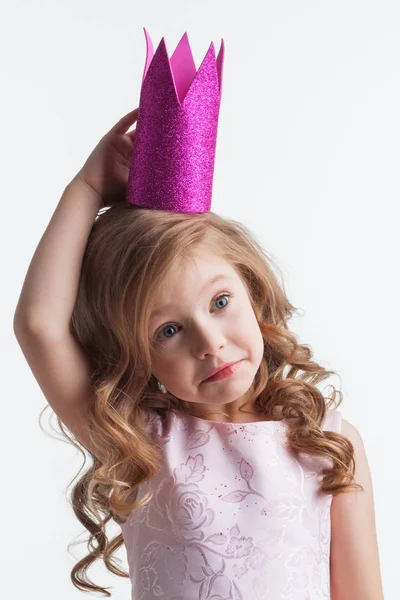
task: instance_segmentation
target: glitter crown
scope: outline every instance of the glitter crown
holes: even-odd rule
[[[147,53],[142,83],[136,129],[125,200],[132,204],[158,210],[169,210],[177,212],[206,212],[210,210],[211,204],[218,122],[221,97],[224,50],[223,38],[217,59],[212,41],[198,71],[195,66],[187,34],[183,35],[170,60],[163,36],[155,53],[150,37],[144,27],[147,49]]]

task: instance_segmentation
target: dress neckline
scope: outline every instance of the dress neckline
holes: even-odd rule
[[[187,416],[197,421],[202,422],[207,424],[240,427],[251,425],[252,426],[257,425],[264,426],[264,425],[272,427],[287,427],[287,422],[285,419],[277,420],[263,420],[251,422],[236,422],[218,421],[208,420],[201,417],[198,417],[189,413],[180,413],[180,416]]]

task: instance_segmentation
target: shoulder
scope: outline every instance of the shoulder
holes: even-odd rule
[[[351,441],[355,445],[359,448],[359,447],[363,446],[363,441],[360,433],[358,429],[351,423],[347,419],[342,418],[341,423],[342,421],[342,428],[341,433]]]
[[[324,430],[335,431],[333,432],[339,433],[348,439],[352,443],[355,450],[357,450],[360,455],[360,459],[365,453],[364,444],[359,430],[347,420],[342,417],[342,411],[327,409],[323,427]]]
[[[363,486],[365,493],[372,495],[372,483],[370,469],[363,439],[358,429],[346,419],[342,419],[342,423],[341,434],[347,438],[352,443],[354,450],[355,474],[356,482]]]
[[[361,434],[355,426],[346,419],[342,419],[342,425],[340,433],[350,441],[354,449],[355,482],[364,488],[341,493],[334,496],[332,500],[331,511],[331,571],[332,599],[364,598],[368,600],[383,599],[381,583],[375,516],[372,480],[366,452]],[[364,577],[364,573],[369,573],[368,580]]]
[[[354,475],[356,482],[364,488],[364,494],[368,495],[372,493],[372,484],[370,470],[367,456],[363,440],[360,432],[352,423],[341,417],[341,429],[340,433],[350,441],[354,450],[354,462],[355,470]],[[339,495],[334,498],[338,498],[342,495]]]

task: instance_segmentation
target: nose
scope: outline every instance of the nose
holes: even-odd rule
[[[214,354],[221,348],[225,346],[226,342],[225,335],[219,326],[208,321],[201,324],[193,324],[193,339],[192,343],[193,347],[193,351],[197,358],[201,358],[207,354]]]

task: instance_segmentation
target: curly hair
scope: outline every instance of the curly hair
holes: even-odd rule
[[[331,467],[322,469],[321,493],[334,495],[362,487],[355,482],[354,448],[349,440],[341,434],[321,429],[327,410],[333,406],[337,408],[342,401],[342,393],[333,386],[331,394],[325,398],[317,385],[336,372],[327,370],[314,361],[311,347],[300,343],[288,327],[288,322],[296,311],[286,296],[283,283],[279,283],[277,266],[261,245],[244,225],[213,213],[182,213],[148,210],[124,202],[99,213],[93,225],[83,259],[76,301],[70,324],[71,333],[83,348],[93,365],[92,386],[94,392],[87,425],[96,455],[86,449],[92,458],[92,464],[72,489],[71,502],[74,513],[89,533],[87,541],[88,554],[72,568],[71,577],[73,584],[82,591],[96,591],[111,596],[107,589],[90,581],[86,570],[100,557],[109,571],[124,578],[129,575],[117,566],[113,553],[124,543],[122,533],[109,541],[105,527],[112,518],[119,524],[134,510],[150,500],[151,492],[136,503],[139,486],[159,472],[161,453],[146,428],[150,408],[166,419],[168,411],[190,412],[190,404],[168,393],[162,393],[152,372],[148,334],[152,298],[172,267],[189,257],[193,249],[205,245],[235,268],[246,287],[264,342],[263,357],[252,386],[252,399],[254,410],[267,418],[296,418],[296,426],[287,433],[288,444],[294,452],[329,458]],[[58,424],[64,436],[84,454],[74,436],[69,436],[58,418]]]

